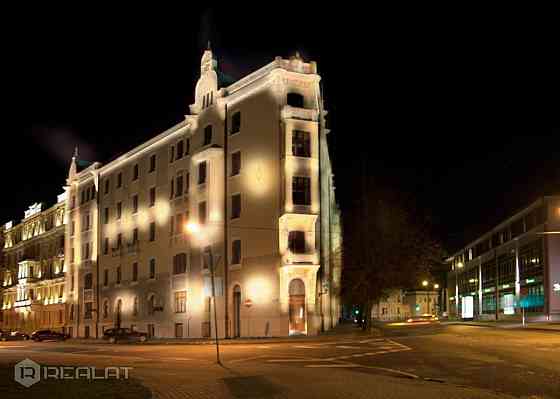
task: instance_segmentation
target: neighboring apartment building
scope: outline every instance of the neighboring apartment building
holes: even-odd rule
[[[278,57],[268,65],[226,87],[211,51],[206,49],[201,60],[200,77],[196,85],[194,103],[184,121],[104,165],[93,163],[81,170],[77,153],[72,160],[66,190],[67,279],[66,294],[69,304],[69,327],[73,336],[100,337],[104,329],[118,325],[135,328],[156,337],[203,337],[213,335],[210,263],[214,264],[218,331],[220,336],[283,336],[295,334],[316,334],[337,324],[340,317],[341,236],[339,211],[334,198],[333,178],[326,137],[325,115],[315,62],[306,63],[298,55],[288,60]]]
[[[24,219],[18,225],[8,221],[4,226],[3,262],[0,266],[0,330],[21,330],[29,333],[37,329],[47,328],[65,331],[67,314],[65,290],[65,265],[64,260],[65,230],[65,194],[58,197],[55,205],[43,211],[43,204],[35,203],[26,211]]]
[[[448,307],[450,315],[462,318],[489,319],[519,318],[522,313],[537,319],[547,320],[560,319],[560,196],[546,196],[536,201],[529,206],[503,222],[447,259],[451,270],[448,274],[449,300]]]

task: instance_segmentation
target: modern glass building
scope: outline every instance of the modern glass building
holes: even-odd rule
[[[553,320],[560,319],[560,196],[547,196],[539,199],[466,246],[447,259],[450,269],[448,276],[448,307],[450,316],[466,319],[496,319],[519,318],[524,314],[532,319]]]

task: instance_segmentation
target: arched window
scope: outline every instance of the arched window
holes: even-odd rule
[[[138,295],[134,297],[133,308],[133,315],[136,316],[138,315],[139,301]]]
[[[154,314],[155,304],[155,296],[154,294],[150,294],[148,298],[148,313],[149,315],[153,315]]]
[[[288,93],[287,96],[287,104],[290,106],[300,108],[304,108],[304,98],[301,94],[297,93]]]
[[[298,278],[299,279],[294,279],[290,282],[289,287],[289,295],[305,295],[305,286],[302,280]]]
[[[109,303],[108,299],[105,299],[103,305],[103,318],[108,318],[109,310]]]

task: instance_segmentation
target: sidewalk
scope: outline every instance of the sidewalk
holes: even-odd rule
[[[560,332],[560,323],[556,322],[527,322],[524,328],[522,322],[518,321],[511,321],[501,320],[497,321],[493,320],[491,321],[455,321],[443,322],[440,324],[453,325],[470,325],[475,326],[495,328],[510,329],[522,329],[526,330],[547,331],[555,331]]]
[[[370,332],[361,330],[354,324],[344,323],[338,325],[333,329],[314,336],[307,336],[269,337],[252,337],[232,338],[228,339],[222,338],[219,339],[219,345],[254,344],[285,343],[300,343],[308,341],[327,340],[331,338],[341,339],[342,338],[351,339],[349,338],[363,337],[380,336],[379,331],[373,330]],[[215,345],[215,338],[154,338],[140,344],[145,345]],[[92,344],[109,344],[108,340],[89,338],[71,338],[66,341],[67,343]],[[123,345],[129,342],[122,342]]]

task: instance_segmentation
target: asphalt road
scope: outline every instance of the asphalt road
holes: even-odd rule
[[[12,394],[5,397],[29,397],[29,393],[40,394],[43,381],[30,388],[19,387],[11,378],[13,365],[26,357],[42,365],[106,366],[131,367],[130,374],[155,397],[176,398],[281,398],[285,397],[358,398],[474,398],[497,397],[560,398],[560,332],[508,330],[460,325],[426,325],[385,327],[379,336],[363,335],[357,330],[342,329],[339,334],[281,342],[262,341],[223,345],[221,349],[222,366],[216,365],[216,348],[211,345],[89,344],[49,342],[39,343],[18,341],[0,343],[0,369],[9,370],[0,381],[0,392]],[[96,381],[83,383],[91,385],[93,393]]]

